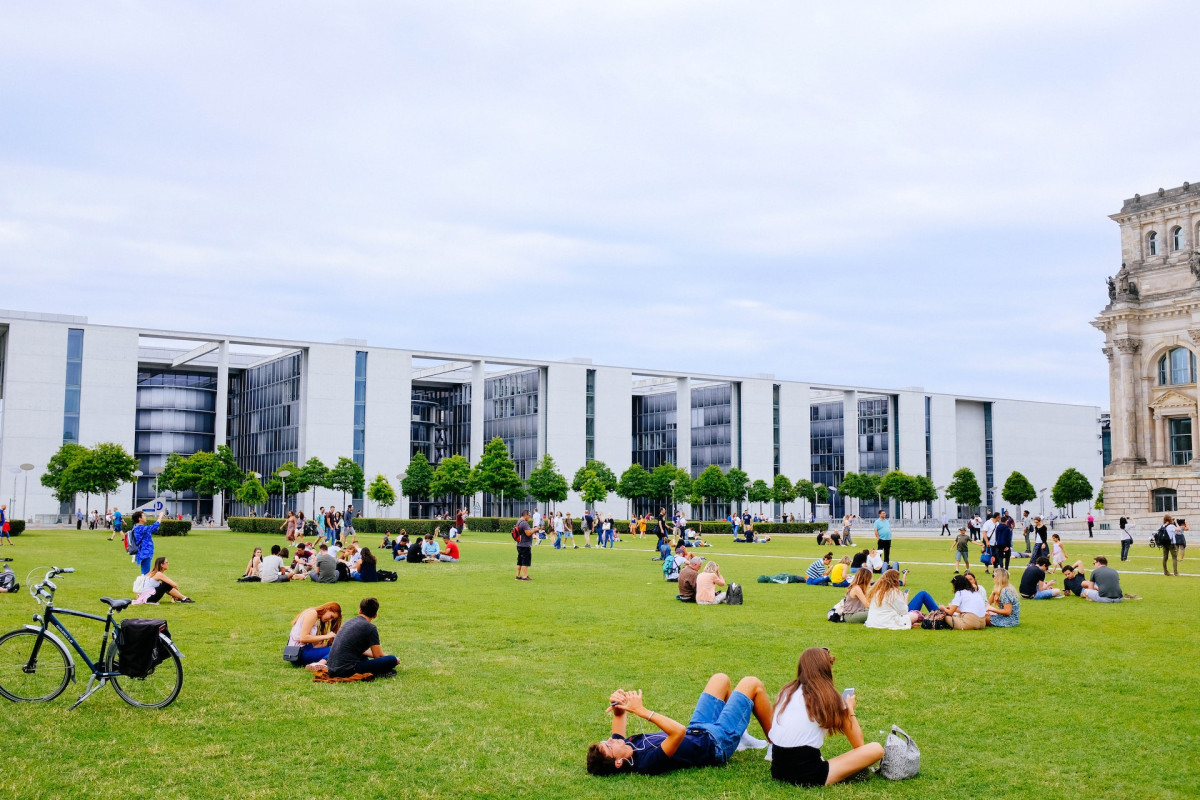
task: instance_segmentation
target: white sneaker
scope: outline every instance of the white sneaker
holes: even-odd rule
[[[768,745],[768,741],[758,739],[748,734],[748,732],[744,732],[742,735],[736,750],[739,751],[753,749],[765,749]]]

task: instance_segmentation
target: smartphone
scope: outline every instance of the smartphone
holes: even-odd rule
[[[848,699],[855,694],[855,688],[847,688],[842,692],[843,701]]]

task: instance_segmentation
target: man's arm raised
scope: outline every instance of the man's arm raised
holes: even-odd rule
[[[630,692],[625,692],[622,700],[617,707],[627,712],[651,722],[667,734],[667,738],[661,746],[662,751],[667,757],[672,757],[678,749],[683,740],[686,733],[686,727],[678,722],[658,713],[647,710],[642,701],[642,692],[638,690]]]

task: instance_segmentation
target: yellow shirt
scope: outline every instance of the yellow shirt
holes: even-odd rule
[[[839,583],[847,579],[848,566],[840,562],[835,564],[830,575],[831,583]]]

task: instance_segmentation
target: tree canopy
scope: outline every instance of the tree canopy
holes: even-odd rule
[[[1013,471],[1006,480],[1002,489],[1001,496],[1004,501],[1016,506],[1020,506],[1037,498],[1037,491],[1031,482],[1021,473],[1017,471]]]
[[[1067,468],[1058,478],[1051,491],[1052,500],[1055,506],[1061,508],[1068,508],[1073,516],[1075,503],[1089,500],[1095,495],[1092,485],[1084,475],[1074,468]]]
[[[389,508],[395,504],[397,497],[396,493],[386,476],[382,474],[378,474],[368,487],[366,491],[366,497],[379,506],[385,509]]]
[[[529,495],[541,503],[562,502],[568,498],[569,487],[565,478],[558,470],[555,460],[547,453],[534,469],[530,471],[527,483]]]
[[[610,468],[602,461],[592,459],[577,470],[571,484],[571,490],[578,492],[582,492],[585,482],[584,473],[589,472],[603,483],[607,492],[615,492],[619,484],[619,480]]]
[[[479,490],[495,496],[500,495],[516,497],[524,492],[524,484],[518,473],[502,438],[495,437],[485,445],[483,454],[473,470],[473,485]]]
[[[621,476],[616,491],[618,496],[631,501],[636,498],[651,496],[652,474],[646,470],[638,463],[633,463]]]
[[[708,465],[693,483],[692,490],[693,494],[708,502],[719,502],[727,500],[729,495],[729,485],[725,475],[718,465]]]
[[[400,486],[402,494],[412,500],[419,500],[430,496],[434,474],[434,470],[424,453],[418,452],[411,457],[405,476]]]
[[[757,478],[749,487],[747,493],[747,498],[750,503],[759,503],[761,511],[761,504],[772,501],[773,495],[771,487],[763,480]]]
[[[67,473],[68,468],[77,460],[81,458],[88,449],[81,445],[69,442],[63,444],[49,460],[39,481],[43,486],[52,489],[55,499],[62,503],[73,503],[76,495],[82,490],[71,482]]]
[[[268,500],[268,493],[256,475],[250,474],[235,492],[235,498],[240,502],[248,506],[255,508]]]
[[[365,488],[365,476],[361,467],[353,460],[344,456],[339,458],[336,464],[329,472],[329,488],[343,493],[343,505],[346,504],[347,493],[351,498],[361,496]]]
[[[748,474],[742,470],[737,468],[731,468],[725,476],[729,489],[726,499],[731,502],[736,503],[739,511],[741,510],[741,504],[747,499],[750,482]]]
[[[441,460],[434,471],[429,490],[431,496],[438,497],[466,496],[474,493],[475,489],[472,486],[472,469],[464,456],[454,455]]]
[[[975,475],[971,469],[964,467],[954,472],[951,480],[944,492],[945,497],[954,501],[959,505],[973,507],[979,506],[982,502],[982,491]]]

